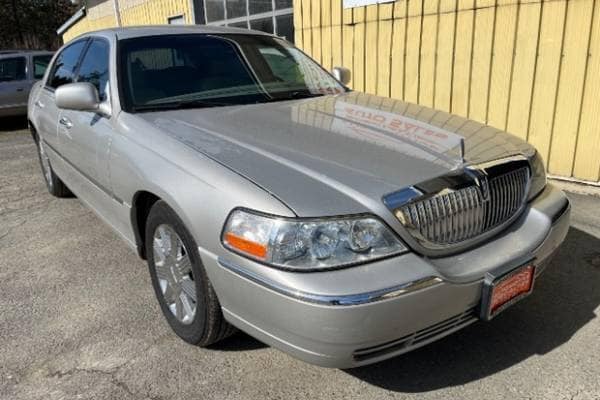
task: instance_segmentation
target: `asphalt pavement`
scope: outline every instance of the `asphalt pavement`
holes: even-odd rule
[[[147,267],[120,239],[77,199],[55,199],[47,193],[40,172],[35,147],[21,121],[0,121],[0,399],[349,399],[566,399],[583,400],[600,399],[600,255],[600,197],[568,194],[573,203],[572,227],[561,250],[537,283],[533,295],[488,323],[479,322],[436,343],[379,364],[351,370],[326,369],[303,363],[242,333],[206,350],[183,343],[169,329],[154,298]]]

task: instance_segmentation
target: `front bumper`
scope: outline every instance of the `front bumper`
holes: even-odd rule
[[[271,269],[233,254],[220,257],[203,249],[201,255],[220,300],[226,319],[242,330],[264,342],[305,361],[326,367],[349,368],[377,362],[417,348],[447,335],[476,321],[485,273],[505,265],[536,258],[537,274],[542,272],[552,254],[564,239],[569,228],[570,208],[566,195],[549,184],[545,191],[531,203],[517,222],[488,243],[464,253],[445,258],[429,259],[410,254],[361,266],[334,271],[311,273],[295,273]]]

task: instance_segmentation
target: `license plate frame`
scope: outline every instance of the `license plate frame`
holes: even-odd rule
[[[524,298],[530,295],[534,287],[536,275],[536,267],[535,260],[532,259],[526,262],[521,263],[515,268],[505,267],[495,271],[487,273],[484,280],[480,310],[480,319],[488,321],[494,318],[499,314]],[[512,297],[498,305],[494,304],[493,297],[496,290],[503,289],[512,282],[518,289]],[[520,282],[528,276],[529,280],[527,289],[523,288],[524,282]]]

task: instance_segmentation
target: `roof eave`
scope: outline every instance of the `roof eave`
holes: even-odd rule
[[[65,32],[86,15],[86,10],[85,6],[81,8],[74,14],[62,25],[58,28],[56,32],[59,36],[64,34]]]

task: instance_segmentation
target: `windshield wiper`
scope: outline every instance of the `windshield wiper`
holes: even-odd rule
[[[322,93],[312,93],[308,91],[295,91],[289,94],[290,98],[295,99],[321,97],[325,95]]]
[[[205,100],[184,100],[186,101],[181,101],[162,103],[150,104],[146,104],[133,107],[133,111],[137,112],[140,111],[148,111],[171,110],[181,109],[198,108],[220,107],[222,106],[233,105],[228,103],[216,102]]]
[[[276,93],[278,97],[272,97],[267,99],[267,102],[275,102],[299,99],[321,97],[325,95],[322,93],[312,93],[308,91],[292,91],[294,92],[285,93],[285,95],[281,93]]]

